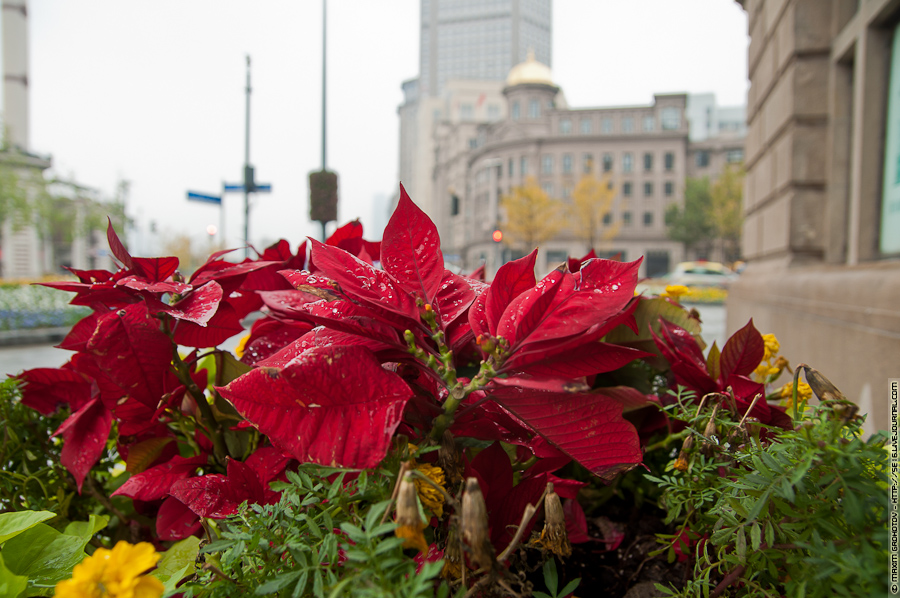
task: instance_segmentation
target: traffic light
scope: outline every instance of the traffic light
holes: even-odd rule
[[[491,237],[493,241],[498,243],[502,241],[503,239],[503,233],[501,229],[498,228],[493,230]]]

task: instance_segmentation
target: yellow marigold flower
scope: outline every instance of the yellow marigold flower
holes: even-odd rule
[[[798,383],[797,395],[799,400],[803,401],[807,401],[813,396],[812,388],[806,383],[801,380]],[[781,389],[780,395],[782,399],[786,399],[790,402],[793,392],[793,382],[787,382]]]
[[[242,337],[239,342],[234,351],[234,352],[238,359],[242,358],[245,352],[247,344],[250,338],[250,333]]]
[[[691,292],[689,288],[683,285],[667,285],[664,293],[659,296],[666,297],[678,300],[680,296],[690,294]]]
[[[780,344],[774,334],[766,334],[762,336],[765,346],[764,360],[768,361],[778,353],[780,349]]]
[[[443,506],[445,499],[443,494],[433,486],[424,480],[416,478],[415,483],[416,490],[423,506],[428,509],[440,519],[443,515]],[[427,477],[442,487],[445,487],[445,475],[443,470],[439,467],[426,463],[416,465],[416,470],[420,472]]]
[[[155,566],[160,557],[151,544],[144,542],[134,545],[120,540],[112,550],[101,548],[74,567],[72,579],[61,581],[56,585],[55,594],[56,598],[160,598],[164,590],[163,584],[156,578],[142,574]]]

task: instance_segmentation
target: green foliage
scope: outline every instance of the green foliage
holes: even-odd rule
[[[283,491],[278,504],[243,506],[238,514],[216,524],[212,530],[218,538],[202,548],[203,571],[195,580],[179,589],[187,597],[215,598],[238,595],[275,596],[385,596],[414,597],[435,595],[443,561],[425,562],[416,574],[416,562],[402,551],[403,540],[392,535],[396,524],[382,519],[389,506],[395,475],[384,470],[355,472],[312,465],[301,465],[297,472],[287,472],[288,482],[273,483],[273,488]],[[437,591],[439,596],[447,596],[450,588],[443,584]]]
[[[767,430],[766,434],[739,424],[726,407],[715,418],[715,431],[706,435],[697,431],[705,427],[713,410],[708,406],[695,416],[696,409],[679,396],[669,415],[688,423],[693,445],[679,455],[689,460],[685,471],[677,471],[671,463],[667,475],[646,477],[664,490],[660,505],[668,511],[667,522],[680,522],[683,533],[660,537],[670,558],[690,552],[695,560],[694,577],[681,591],[666,590],[672,596],[707,596],[717,585],[730,588],[728,596],[753,597],[786,596],[883,596],[887,594],[888,567],[888,456],[885,436],[881,433],[863,440],[858,419],[844,420],[828,403],[807,409],[795,431]]]
[[[674,203],[668,207],[665,214],[665,221],[669,238],[684,243],[687,249],[696,249],[702,251],[708,251],[716,234],[715,224],[711,220],[712,201],[709,178],[686,178],[684,208]]]
[[[560,591],[558,588],[558,574],[555,560],[551,558],[544,563],[543,568],[543,573],[544,581],[550,594],[540,591],[534,591],[532,595],[536,598],[563,598],[572,594],[581,582],[580,578],[575,579],[566,584]]]
[[[90,313],[90,308],[67,304],[70,298],[59,292],[47,287],[24,284],[0,284],[0,330],[17,330],[52,327],[64,327],[71,326]]]

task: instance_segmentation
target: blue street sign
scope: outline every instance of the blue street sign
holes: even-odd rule
[[[244,192],[244,184],[223,184],[223,192]],[[257,184],[255,188],[255,192],[271,192],[271,184]]]
[[[216,196],[188,191],[187,194],[187,199],[190,200],[211,203],[221,205],[223,199],[219,196]]]

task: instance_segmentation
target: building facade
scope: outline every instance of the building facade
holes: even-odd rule
[[[749,261],[746,271],[731,290],[727,312],[729,330],[736,330],[751,317],[759,330],[777,333],[784,355],[798,357],[822,372],[869,415],[866,426],[870,431],[890,427],[889,378],[900,378],[900,200],[900,4],[894,0],[744,0],[739,2],[748,13],[750,29],[748,115],[743,252]]]
[[[518,255],[524,248],[505,249],[491,239],[491,232],[503,222],[500,198],[532,177],[550,197],[571,205],[573,190],[584,175],[606,180],[616,192],[616,198],[602,225],[604,230],[615,230],[615,236],[592,248],[600,254],[632,261],[644,255],[641,276],[661,276],[686,257],[682,244],[667,238],[664,216],[669,205],[683,203],[686,176],[716,176],[729,161],[738,162],[743,158],[743,141],[739,136],[709,138],[695,144],[690,142],[686,94],[658,94],[651,105],[641,106],[576,109],[569,108],[559,87],[552,81],[551,70],[531,57],[511,70],[503,90],[506,117],[494,123],[440,121],[435,130],[434,185],[429,214],[438,226],[446,259],[467,272],[485,262],[489,275],[505,261]],[[570,227],[543,245],[537,268],[544,273],[570,256],[582,256],[590,249],[585,241],[575,237]]]
[[[505,79],[512,66],[524,61],[530,49],[544,64],[551,64],[552,28],[552,0],[420,0],[420,76],[402,83],[404,99],[398,110],[400,125],[399,178],[412,198],[429,214],[436,210],[431,205],[434,163],[434,131],[439,122],[485,123],[495,122],[505,117],[505,102],[502,91]]]

